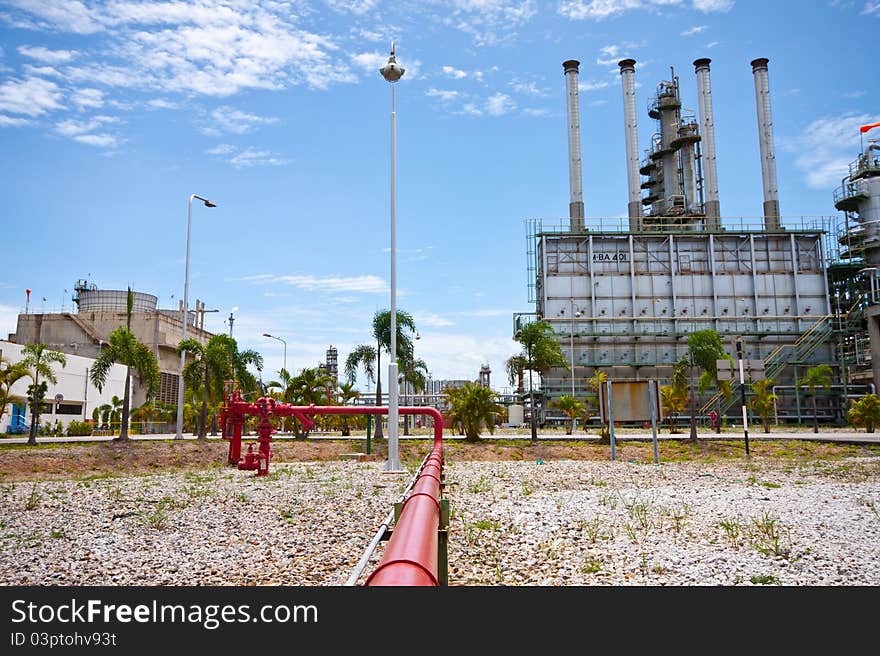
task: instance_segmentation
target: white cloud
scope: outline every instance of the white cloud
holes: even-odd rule
[[[101,82],[108,85],[215,96],[227,96],[245,89],[279,89],[302,84],[315,89],[324,89],[335,83],[355,82],[354,76],[337,62],[338,47],[330,36],[301,30],[297,13],[286,3],[274,2],[256,3],[227,0],[201,0],[197,3],[174,1],[155,3],[123,1],[89,4],[73,0],[46,3],[35,0],[11,0],[18,12],[14,20],[18,24],[64,32],[83,33],[106,31],[107,47],[79,66],[70,66],[63,71],[73,81]]]
[[[550,115],[550,110],[542,108],[524,108],[523,113],[529,116],[538,117],[542,117]]]
[[[706,13],[717,12],[727,12],[731,10],[735,4],[734,0],[693,0],[693,9]]]
[[[589,92],[604,89],[610,87],[610,82],[602,80],[603,81],[596,81],[578,82],[578,89],[582,92]]]
[[[101,108],[104,104],[104,92],[98,89],[90,88],[75,90],[71,96],[71,101],[81,108]]]
[[[461,79],[467,77],[467,73],[464,71],[451,66],[445,65],[441,69],[444,75],[456,79]]]
[[[564,0],[558,4],[557,13],[572,20],[594,20],[599,21],[625,13],[629,11],[642,9],[653,10],[671,6],[676,7],[684,4],[683,0]],[[729,11],[735,4],[733,0],[692,0],[691,7],[695,10],[705,13]]]
[[[30,77],[23,80],[19,79],[9,79],[0,86],[0,112],[4,112],[32,116],[40,116],[49,111],[62,108],[61,100],[62,92],[55,83],[38,77]]]
[[[218,144],[218,145],[206,151],[207,154],[216,155],[223,155],[232,153],[236,151],[235,147],[229,144]]]
[[[330,8],[339,13],[349,13],[357,15],[363,15],[375,9],[378,4],[378,0],[325,0],[325,2]]]
[[[880,16],[880,2],[876,1],[867,1],[861,14],[870,15],[875,15]]]
[[[280,166],[288,164],[290,160],[279,156],[267,150],[261,150],[251,147],[241,148],[228,144],[223,143],[204,151],[208,154],[221,157],[228,163],[237,168],[250,168],[258,166]]]
[[[608,45],[600,48],[600,54],[596,60],[599,65],[611,67],[616,67],[621,60],[629,56],[631,51],[644,47],[644,43],[626,42],[625,43]]]
[[[500,116],[508,113],[512,111],[516,108],[516,104],[508,95],[501,93],[495,93],[487,99],[486,106],[486,111],[489,115],[496,116]]]
[[[680,33],[681,36],[692,36],[704,32],[708,27],[704,25],[696,26],[691,28]]]
[[[120,122],[118,118],[109,116],[97,115],[86,121],[66,120],[55,124],[55,132],[78,142],[97,147],[106,148],[115,148],[118,144],[118,137],[105,132],[99,133],[94,132],[103,128],[108,124],[115,124]]]
[[[0,115],[0,127],[18,127],[31,124],[31,120],[20,118],[16,118],[3,115]]]
[[[534,81],[526,81],[514,80],[509,83],[511,87],[515,92],[526,95],[541,96],[547,95],[539,89]]]
[[[244,134],[252,131],[255,126],[260,125],[277,123],[278,119],[274,117],[264,117],[244,112],[229,106],[222,106],[215,109],[210,113],[211,125],[205,126],[200,129],[202,133],[212,136],[216,136],[223,133]]]
[[[287,284],[308,291],[313,291],[329,293],[386,293],[390,286],[381,278],[374,275],[346,276],[281,275],[271,274],[259,274],[255,275],[228,279],[234,281],[240,281],[264,284]]]
[[[476,45],[481,46],[495,45],[514,40],[517,36],[516,27],[530,20],[538,12],[536,0],[452,0],[452,15],[443,19],[445,23],[472,36]]]
[[[388,61],[388,55],[375,52],[365,52],[352,55],[351,60],[354,65],[368,73],[374,73],[379,76],[379,69],[383,67]]]
[[[445,102],[449,102],[459,97],[460,95],[459,91],[430,88],[425,92],[425,96],[438,98]]]
[[[848,172],[848,166],[854,160],[860,144],[859,126],[880,121],[880,115],[863,115],[846,114],[841,116],[819,118],[810,123],[799,136],[792,139],[781,140],[782,147],[787,151],[796,153],[795,160],[797,167],[804,171],[808,186],[817,189],[828,189],[839,185],[841,180]]]
[[[162,98],[156,98],[148,101],[147,106],[154,109],[175,109],[179,108],[179,104]]]
[[[434,327],[445,327],[455,325],[452,321],[435,313],[425,312],[421,312],[417,313],[414,313],[413,318],[417,326],[418,325],[424,325]]]
[[[467,103],[462,106],[461,113],[465,115],[476,116],[481,116],[483,112],[473,103]]]
[[[78,52],[67,50],[50,50],[41,46],[36,47],[26,46],[20,46],[17,51],[22,55],[38,61],[50,64],[56,64],[69,62],[77,56]]]

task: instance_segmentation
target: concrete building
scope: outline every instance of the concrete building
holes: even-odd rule
[[[41,426],[54,426],[57,420],[64,428],[72,421],[81,421],[90,420],[94,409],[105,404],[109,404],[113,396],[123,398],[126,368],[121,365],[112,365],[105,385],[100,392],[89,382],[88,375],[94,359],[77,355],[66,354],[67,362],[65,368],[54,364],[53,369],[58,381],[55,385],[49,383],[44,411],[41,417]],[[7,432],[12,424],[21,425],[30,424],[30,413],[24,401],[27,395],[27,388],[32,382],[30,378],[26,377],[16,382],[12,388],[12,394],[22,400],[9,405],[5,410],[0,423],[0,430]],[[23,345],[17,344],[7,341],[0,341],[0,353],[5,361],[14,363],[21,360]]]
[[[93,359],[98,355],[113,329],[126,325],[127,291],[113,290],[99,290],[95,284],[80,280],[75,285],[74,301],[77,307],[76,312],[44,313],[27,313],[18,315],[16,332],[9,335],[9,342],[17,344],[42,343],[53,349],[64,353]],[[160,391],[156,401],[176,406],[180,360],[176,349],[182,337],[182,306],[176,310],[158,308],[157,296],[134,291],[134,303],[131,321],[131,330],[139,341],[150,347],[158,361],[161,375]],[[204,329],[205,304],[197,299],[195,308],[188,313],[187,336],[205,342],[214,335]],[[132,387],[132,408],[145,402],[145,392],[135,383]]]

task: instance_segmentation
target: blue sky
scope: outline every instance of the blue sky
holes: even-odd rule
[[[491,365],[494,388],[505,387],[504,360],[519,349],[511,337],[513,312],[532,310],[527,300],[524,218],[567,218],[569,195],[563,60],[579,59],[583,185],[587,218],[625,215],[627,199],[622,102],[617,61],[635,58],[640,152],[656,128],[644,109],[659,83],[676,67],[685,108],[697,111],[693,59],[711,57],[721,207],[725,215],[757,217],[763,209],[751,59],[768,57],[782,217],[835,215],[831,193],[859,152],[859,125],[880,120],[876,50],[880,5],[877,0],[794,2],[731,0],[440,0],[180,1],[0,0],[0,204],[7,259],[0,277],[0,334],[12,333],[30,287],[32,310],[70,308],[74,281],[85,277],[103,289],[132,288],[157,295],[163,307],[175,306],[183,294],[187,200],[193,192],[216,201],[216,210],[194,204],[189,297],[207,304],[207,327],[220,333],[235,306],[234,337],[265,355],[267,380],[282,364],[282,344],[261,336],[265,331],[286,339],[288,369],[315,366],[332,343],[344,359],[353,346],[368,341],[372,313],[390,306],[390,87],[378,73],[393,38],[405,76],[398,84],[398,307],[414,314],[421,336],[416,348],[434,378],[476,378],[481,364]]]

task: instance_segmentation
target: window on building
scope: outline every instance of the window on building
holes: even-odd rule
[[[56,405],[56,414],[61,415],[78,415],[82,414],[82,404],[78,403],[60,403]]]
[[[160,389],[157,401],[167,404],[177,405],[178,387],[179,379],[177,374],[173,374],[165,372],[161,372]]]

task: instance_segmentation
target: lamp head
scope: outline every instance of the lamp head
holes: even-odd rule
[[[273,336],[267,333],[262,333],[264,334],[261,336],[267,337],[271,337],[269,338],[273,337]]]
[[[388,61],[384,67],[380,68],[380,72],[385,80],[392,83],[398,81],[403,75],[406,70],[396,62],[394,44],[392,41],[391,45],[391,49]]]
[[[204,205],[209,208],[212,208],[217,206],[216,204],[211,201],[206,199],[205,201],[204,199]]]

